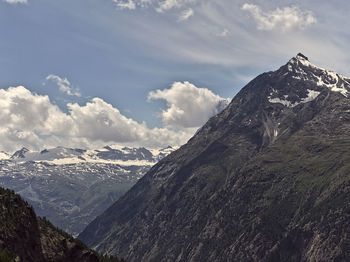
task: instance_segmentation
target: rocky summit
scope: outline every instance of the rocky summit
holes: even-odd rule
[[[122,197],[86,228],[80,236],[90,246],[103,253],[118,254],[130,261],[330,261],[350,261],[350,79],[334,72],[313,65],[306,56],[299,54],[276,71],[261,74],[245,86],[234,98],[227,108],[207,122],[188,143],[159,162]]]

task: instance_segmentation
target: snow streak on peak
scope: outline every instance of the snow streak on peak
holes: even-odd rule
[[[339,92],[346,97],[348,97],[348,93],[350,88],[350,78],[344,76],[333,71],[322,68],[315,65],[310,62],[307,57],[300,53],[296,57],[292,58],[287,64],[288,70],[297,74],[298,75],[293,77],[296,79],[314,81],[317,85],[321,87],[323,86],[329,89],[334,92]]]
[[[347,98],[350,91],[350,79],[333,71],[322,68],[312,64],[306,56],[300,53],[291,59],[290,59],[288,63],[275,72],[275,76],[279,77],[278,84],[270,88],[270,93],[267,97],[268,101],[274,104],[278,103],[291,108],[304,103],[310,102],[317,98],[321,92],[328,89],[333,92],[338,92]]]

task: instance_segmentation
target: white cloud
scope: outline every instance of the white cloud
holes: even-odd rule
[[[230,33],[228,29],[226,28],[219,34],[218,35],[222,37],[227,37]]]
[[[73,103],[67,103],[68,112],[63,112],[58,106],[53,104],[48,96],[35,94],[22,86],[0,89],[0,120],[2,124],[0,128],[0,150],[10,152],[24,146],[30,149],[40,149],[59,146],[87,148],[102,146],[113,143],[137,146],[160,147],[171,145],[180,145],[186,142],[194,133],[203,124],[212,116],[218,113],[228,104],[228,100],[224,99],[205,88],[199,88],[188,82],[175,82],[169,89],[157,90],[149,94],[149,99],[165,99],[169,107],[161,113],[165,126],[161,128],[148,128],[145,122],[140,123],[123,115],[118,109],[100,98],[93,98],[84,105]]]
[[[194,15],[194,12],[192,8],[188,8],[190,9],[187,9],[182,12],[181,13],[179,17],[178,21],[184,21],[188,19]]]
[[[99,98],[94,98],[82,106],[76,103],[71,103],[67,105],[68,109],[68,113],[64,112],[50,101],[49,97],[32,93],[23,86],[19,86],[6,89],[0,89],[0,121],[2,124],[0,128],[0,150],[4,150],[10,152],[24,146],[31,149],[41,149],[49,147],[61,146],[74,147],[88,147],[101,146],[112,143],[125,144],[139,146],[160,147],[170,145],[179,145],[185,143],[193,134],[195,130],[172,130],[168,128],[155,128],[151,129],[144,123],[140,123],[121,114],[119,110],[103,100]]]
[[[316,23],[316,19],[313,15],[311,11],[305,11],[301,10],[298,6],[293,6],[281,8],[277,8],[269,12],[263,12],[258,5],[250,4],[247,3],[242,6],[242,10],[250,12],[257,24],[257,28],[260,30],[269,30],[280,29],[286,31],[293,29],[303,29],[315,23]]]
[[[5,150],[11,150],[15,149],[19,146],[25,146],[32,147],[37,144],[41,144],[41,140],[49,140],[48,136],[58,136],[69,133],[73,124],[71,118],[65,114],[56,106],[52,104],[47,96],[42,96],[34,94],[22,86],[17,87],[11,87],[6,90],[0,88],[0,121],[2,124],[0,128],[0,141],[1,147]]]
[[[136,5],[134,1],[132,0],[113,0],[120,9],[127,9],[132,10],[136,9]]]
[[[80,97],[81,95],[81,93],[73,88],[71,84],[67,78],[62,78],[56,75],[51,74],[46,77],[46,80],[50,80],[55,82],[59,88],[60,91],[70,96],[76,96]]]
[[[349,41],[347,28],[343,26],[347,18],[345,12],[339,12],[339,8],[329,2],[312,0],[312,1],[264,1],[264,8],[260,5],[262,15],[273,12],[278,8],[283,11],[286,6],[297,5],[301,13],[310,12],[310,20],[317,18],[317,21],[305,30],[299,29],[305,27],[301,26],[284,33],[280,23],[275,29],[270,31],[256,30],[257,24],[250,13],[241,9],[246,0],[239,1],[225,0],[216,1],[208,0],[201,0],[194,3],[189,3],[180,9],[171,10],[162,16],[158,15],[141,16],[137,19],[124,19],[122,23],[133,29],[128,31],[130,41],[142,43],[147,50],[148,56],[157,57],[169,61],[173,61],[195,65],[202,64],[218,68],[225,67],[220,72],[228,71],[232,72],[232,76],[226,75],[235,83],[240,83],[236,86],[231,85],[235,91],[261,72],[275,69],[283,63],[299,52],[305,53],[317,64],[323,67],[332,68],[348,76],[350,69],[350,54],[346,51]],[[168,18],[175,14],[177,19],[180,11],[192,7],[196,15],[184,23],[178,23],[174,26],[173,20]],[[350,8],[350,1],[341,0],[343,9]],[[229,32],[224,38],[221,34],[225,28]],[[252,3],[263,3],[263,1],[252,1]],[[157,2],[152,0],[153,5]]]
[[[198,0],[111,0],[121,9],[126,9],[133,10],[137,8],[144,8],[153,7],[156,11],[161,12],[170,11],[168,10],[185,8],[189,5],[195,4]],[[188,8],[187,11],[189,10]]]
[[[187,5],[188,4],[192,4],[196,2],[196,0],[164,0],[162,1],[156,1],[158,2],[158,6],[156,10],[160,12],[162,12],[176,8],[177,9],[181,8]]]
[[[5,2],[11,4],[15,4],[19,3],[23,4],[27,4],[28,1],[26,0],[2,0]]]
[[[99,98],[94,98],[83,107],[76,103],[72,104],[68,104],[70,115],[76,125],[77,130],[74,131],[75,136],[85,137],[89,139],[96,140],[111,141],[116,140],[119,142],[130,142],[140,140],[143,132],[145,132],[146,126],[126,117],[121,114],[119,110]]]
[[[73,133],[73,137],[78,137],[85,138],[91,141],[97,141],[123,143],[135,144],[151,146],[164,146],[168,144],[177,145],[185,142],[183,138],[188,139],[188,134],[184,132],[179,132],[177,135],[174,131],[167,129],[149,129],[145,123],[139,123],[132,119],[128,118],[121,114],[119,110],[103,100],[99,98],[94,98],[83,106],[76,104],[68,104],[70,115],[74,123],[75,129]]]
[[[149,93],[148,99],[162,99],[166,101],[168,108],[162,111],[162,119],[165,125],[183,128],[192,128],[201,126],[211,117],[218,113],[228,105],[230,99],[225,99],[215,94],[207,88],[199,88],[188,82],[174,82],[170,89],[158,90]]]

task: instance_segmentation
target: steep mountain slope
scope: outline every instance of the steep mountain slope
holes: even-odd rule
[[[37,262],[46,261],[60,261],[99,262],[99,257],[95,253],[88,249],[80,242],[75,240],[67,234],[58,230],[48,221],[36,217],[32,208],[17,195],[12,191],[0,188],[0,250],[8,250],[8,255],[17,261]]]
[[[145,148],[132,148],[116,146],[106,146],[105,148],[94,150],[73,149],[60,147],[33,153],[24,147],[11,156],[4,153],[0,156],[0,185],[14,190],[33,206],[37,214],[46,217],[57,226],[72,234],[78,234],[98,215],[108,208],[111,204],[133,186],[136,182],[140,178],[159,160],[172,151],[171,147],[161,150],[149,150]]]
[[[299,54],[278,70],[260,75],[241,90],[226,109],[208,121],[202,129],[185,145],[158,163],[130,190],[112,206],[90,224],[79,237],[97,250],[111,254],[122,254],[129,261],[346,261],[350,259],[349,219],[350,173],[350,102],[347,95],[350,90],[350,79],[330,71],[312,65],[304,55]]]

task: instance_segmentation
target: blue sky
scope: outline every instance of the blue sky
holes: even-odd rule
[[[350,3],[346,1],[302,1],[158,0],[1,0],[0,5],[0,87],[3,94],[1,119],[7,123],[0,131],[0,150],[10,151],[22,146],[38,149],[60,145],[86,147],[97,146],[110,143],[122,143],[140,146],[159,146],[184,143],[210,116],[214,114],[248,82],[259,73],[276,69],[299,52],[303,52],[316,64],[350,76],[349,31],[349,19]],[[26,105],[36,114],[43,114],[36,125],[32,125],[34,116],[22,113]],[[61,119],[60,126],[68,125],[65,130],[57,131],[55,119]],[[35,109],[41,103],[45,103],[44,109]],[[102,121],[93,122],[93,116]]]

